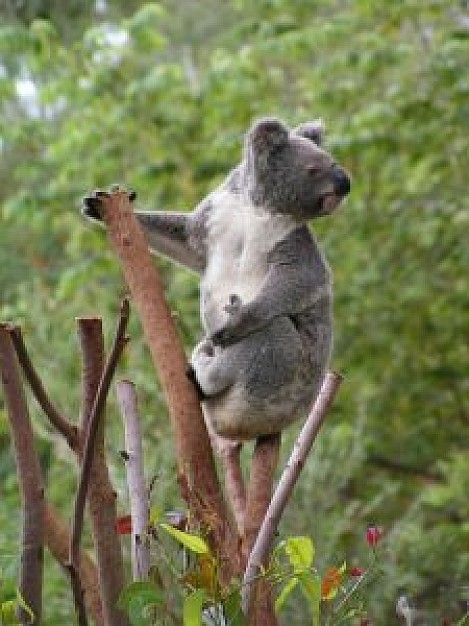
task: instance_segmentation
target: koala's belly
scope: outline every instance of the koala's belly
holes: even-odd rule
[[[277,243],[296,227],[290,216],[273,215],[247,204],[238,197],[224,193],[223,203],[219,200],[218,210],[209,218],[207,242],[207,266],[201,281],[201,316],[205,329],[209,334],[226,322],[227,316],[224,308],[230,299],[230,295],[237,294],[245,304],[255,298],[262,286],[269,268],[268,263],[269,254]]]
[[[265,279],[268,270],[267,255],[248,250],[240,243],[236,250],[231,251],[225,247],[219,246],[213,251],[201,284],[201,315],[205,330],[209,333],[217,329],[227,321],[227,315],[223,307],[229,303],[231,294],[237,294],[243,303],[249,302],[256,297]]]

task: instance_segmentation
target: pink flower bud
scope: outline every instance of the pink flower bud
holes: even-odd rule
[[[373,547],[376,546],[381,539],[383,535],[383,529],[380,527],[372,525],[367,528],[366,535],[366,540],[369,546]]]

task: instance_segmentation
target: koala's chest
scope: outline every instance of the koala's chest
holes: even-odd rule
[[[269,269],[269,254],[275,245],[289,233],[294,227],[292,220],[284,216],[274,216],[230,198],[215,211],[209,220],[207,235],[207,265],[201,284],[201,307],[202,319],[207,330],[211,331],[226,321],[224,307],[228,302],[231,294],[237,294],[245,304],[255,298],[263,284]]]

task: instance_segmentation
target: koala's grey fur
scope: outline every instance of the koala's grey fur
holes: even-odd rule
[[[278,432],[309,410],[318,393],[329,362],[332,340],[332,291],[330,269],[306,224],[307,220],[330,213],[348,192],[350,187],[348,176],[321,147],[323,125],[314,121],[291,130],[274,117],[257,121],[246,136],[243,159],[221,186],[204,199],[192,213],[135,213],[146,232],[151,250],[166,255],[200,274],[200,311],[206,336],[195,348],[191,361],[196,380],[203,393],[203,413],[218,434],[228,438],[245,439]],[[85,210],[89,217],[99,218],[99,209],[89,201]]]

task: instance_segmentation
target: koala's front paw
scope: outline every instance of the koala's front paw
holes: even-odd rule
[[[105,197],[109,197],[110,193],[121,190],[118,186],[115,185],[111,187],[110,192],[98,190],[83,199],[83,204],[82,213],[88,218],[99,221],[102,221],[102,199]],[[127,194],[131,203],[136,199],[136,193],[132,191]]]
[[[214,345],[225,347],[237,341],[238,339],[238,333],[236,332],[240,327],[242,316],[242,302],[240,297],[235,294],[230,294],[229,302],[223,309],[228,313],[229,317],[225,325],[217,331],[212,334],[211,339]]]
[[[92,195],[88,196],[83,199],[83,204],[82,213],[87,217],[91,219],[100,220],[102,219],[102,198],[109,196],[108,192],[98,190],[94,192],[93,191]]]

